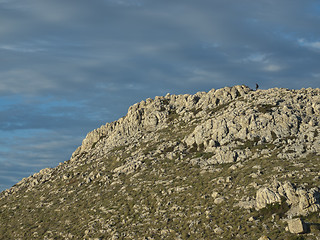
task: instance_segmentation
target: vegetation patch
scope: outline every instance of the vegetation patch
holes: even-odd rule
[[[269,113],[273,112],[272,108],[278,107],[277,105],[267,104],[261,104],[257,106],[259,112],[266,114],[264,113]]]
[[[175,121],[174,120],[179,118],[179,114],[175,112],[177,111],[174,110],[170,110],[169,113],[167,120],[169,122]]]
[[[207,115],[208,114],[212,115],[228,107],[231,103],[235,101],[236,100],[232,100],[232,101],[218,105],[218,106],[212,109],[208,109],[207,111]]]
[[[92,144],[91,149],[94,149],[95,148],[97,143],[102,139],[106,137],[104,136],[100,136],[99,139],[100,140],[98,140]]]
[[[204,109],[200,108],[195,108],[195,107],[191,109],[188,111],[191,112],[195,115],[194,116],[196,115]]]
[[[282,197],[281,196],[281,201],[280,203],[278,202],[270,204],[269,204],[264,208],[260,210],[255,213],[255,216],[261,220],[265,220],[270,219],[274,214],[278,219],[279,220],[280,218],[284,218],[286,213],[290,208],[286,201],[286,198]]]

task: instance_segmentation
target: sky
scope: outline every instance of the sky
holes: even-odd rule
[[[114,121],[125,115],[130,106],[145,99],[167,94],[193,94],[197,92],[242,84],[254,88],[256,82],[264,89],[275,87],[294,89],[311,87],[320,88],[320,0],[258,0],[101,0],[0,0],[0,191],[12,186],[23,178],[31,175],[46,167],[54,167],[70,158],[72,153],[80,144],[88,132],[108,122]]]

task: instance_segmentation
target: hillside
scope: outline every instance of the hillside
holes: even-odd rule
[[[69,160],[52,169],[45,169],[23,180],[0,194],[0,239],[260,239],[320,239],[320,89],[289,90],[276,88],[254,91],[245,86],[235,86],[191,95],[169,95],[145,100],[130,107],[126,116],[116,121],[107,124],[89,133]]]

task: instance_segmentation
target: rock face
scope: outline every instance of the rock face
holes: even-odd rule
[[[297,188],[293,186],[290,182],[286,181],[284,184],[276,182],[272,184],[271,189],[267,187],[263,187],[258,190],[256,196],[256,208],[259,209],[265,208],[269,204],[275,203],[277,202],[281,203],[281,196],[290,207],[290,209],[287,213],[288,217],[290,217],[302,215],[306,215],[311,212],[316,212],[320,210],[320,189],[317,187],[307,190],[301,187]]]
[[[318,224],[319,215],[320,149],[320,89],[309,89],[293,90],[276,88],[255,91],[243,85],[196,93],[192,95],[168,95],[145,100],[130,107],[126,116],[90,132],[72,155],[71,159],[54,168],[48,168],[22,180],[11,188],[0,193],[0,239],[206,239],[257,239],[266,233],[272,239],[286,239],[301,230],[301,224],[292,222],[292,233],[284,231],[282,222],[286,218],[303,215],[307,221]]]

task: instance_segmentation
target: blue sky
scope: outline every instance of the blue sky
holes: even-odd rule
[[[0,191],[10,187],[20,180],[46,167],[53,167],[68,159],[88,132],[108,122],[114,121],[125,115],[129,106],[144,99],[168,93],[178,94],[191,93],[240,84],[245,84],[253,88],[257,81],[261,88],[281,87],[297,89],[305,87],[320,87],[320,1],[312,0],[261,0],[257,1],[247,0],[97,0],[0,0],[0,185]]]

